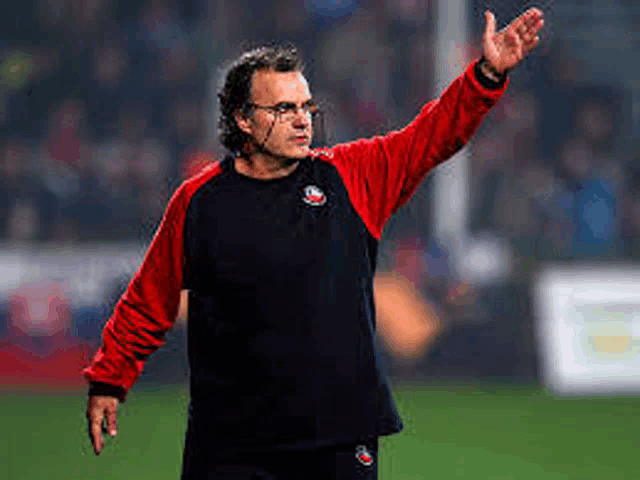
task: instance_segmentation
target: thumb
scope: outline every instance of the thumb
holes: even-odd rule
[[[489,38],[495,35],[496,24],[496,20],[494,14],[489,10],[485,10],[485,21],[486,23],[484,35],[485,38]]]

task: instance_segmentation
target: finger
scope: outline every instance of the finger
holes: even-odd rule
[[[104,439],[102,433],[102,421],[96,421],[96,419],[92,419],[90,422],[89,431],[92,444],[95,454],[99,455],[104,446]]]
[[[509,29],[513,31],[519,32],[525,29],[526,29],[526,13],[519,16],[512,21],[507,27],[507,29]]]
[[[535,39],[538,38],[538,34],[544,25],[544,21],[540,18],[537,23],[523,31],[520,31],[519,34],[526,48],[531,47],[532,49],[539,40]]]
[[[535,32],[529,31],[530,30],[526,30],[522,33],[520,33],[520,38],[521,40],[525,45],[531,42],[532,42],[536,35]]]
[[[523,14],[524,20],[525,25],[526,24],[527,28],[531,28],[539,22],[543,17],[543,13],[540,9],[536,8],[532,8],[528,10]]]
[[[526,43],[534,41],[536,36],[540,32],[544,25],[544,20],[540,17],[533,17],[526,22],[526,30],[524,35],[522,36]]]
[[[533,22],[529,23],[525,23],[519,32],[523,35],[524,38],[531,39],[537,35],[544,26],[544,20],[541,18],[539,18]]]
[[[86,416],[88,421],[88,431],[90,439],[96,455],[99,455],[104,445],[104,440],[102,435],[103,429],[103,424],[104,416],[103,409],[95,405],[94,399],[90,396],[89,404]]]
[[[486,25],[484,34],[485,38],[487,37],[491,38],[494,34],[495,36],[496,20],[494,15],[491,11],[487,10],[485,12],[485,19]]]
[[[515,50],[519,50],[523,45],[523,41],[520,35],[516,32],[511,31],[507,31],[505,34],[505,45],[507,45]]]
[[[539,43],[540,39],[538,35],[544,25],[544,21],[540,18],[539,21],[532,27],[528,30],[526,34],[523,38],[525,47],[530,49],[535,47]]]
[[[522,36],[523,36],[532,29],[542,17],[542,11],[536,8],[531,8],[513,20],[510,26],[512,28]]]
[[[107,428],[108,433],[114,438],[117,434],[117,421],[116,423],[117,415],[117,406],[111,406],[113,407],[108,407],[107,412],[106,418]]]

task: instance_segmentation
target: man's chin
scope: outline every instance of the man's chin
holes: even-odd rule
[[[287,152],[287,157],[293,159],[302,159],[307,157],[310,153],[310,147],[306,146],[304,147],[300,147],[290,150],[292,151]]]

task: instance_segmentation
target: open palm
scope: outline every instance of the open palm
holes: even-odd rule
[[[495,70],[502,73],[515,67],[537,46],[540,41],[538,35],[544,24],[542,11],[536,8],[531,8],[514,20],[501,31],[496,32],[496,19],[492,12],[486,10],[485,15],[486,24],[482,44],[484,57]]]

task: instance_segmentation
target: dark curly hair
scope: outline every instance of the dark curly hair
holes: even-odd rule
[[[239,109],[247,113],[251,92],[251,81],[253,73],[258,70],[271,70],[279,72],[303,71],[303,65],[296,48],[290,45],[284,46],[263,46],[245,52],[229,66],[225,76],[224,83],[218,94],[220,106],[220,116],[218,126],[221,144],[232,152],[236,153],[240,152],[248,139],[248,135],[238,128],[233,114]]]

